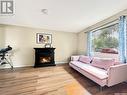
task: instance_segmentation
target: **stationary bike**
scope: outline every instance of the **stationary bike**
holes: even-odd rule
[[[11,51],[12,49],[13,48],[8,45],[7,48],[4,48],[0,50],[0,65],[8,64],[12,67],[10,68],[13,69],[13,65],[9,62],[9,61],[10,60],[5,57],[8,56],[8,51]]]

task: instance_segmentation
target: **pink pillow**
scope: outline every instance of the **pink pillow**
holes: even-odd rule
[[[115,61],[114,65],[118,65],[123,63],[119,61]]]
[[[111,66],[115,65],[115,59],[103,58],[93,58],[92,64],[91,65],[96,67],[101,68],[106,70]]]
[[[79,61],[84,63],[89,64],[90,63],[92,59],[88,56],[80,56]]]

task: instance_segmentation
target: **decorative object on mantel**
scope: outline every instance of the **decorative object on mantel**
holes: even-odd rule
[[[45,44],[45,48],[51,48],[51,44],[47,43]]]
[[[50,34],[41,33],[37,33],[36,36],[36,40],[37,44],[51,44],[52,42],[52,35]]]

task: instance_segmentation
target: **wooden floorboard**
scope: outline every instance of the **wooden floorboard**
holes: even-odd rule
[[[108,87],[104,87],[102,92],[99,89],[99,85],[98,85],[89,79],[85,77],[67,65],[62,65],[60,66],[47,67],[37,68],[30,67],[24,68],[15,68],[14,70],[6,69],[0,70],[0,95],[127,95],[127,83],[122,83],[109,88]]]

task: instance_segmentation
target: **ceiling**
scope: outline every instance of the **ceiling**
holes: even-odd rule
[[[51,30],[61,31],[72,32],[79,32],[89,26],[94,24],[123,10],[127,8],[127,0],[14,0],[15,11],[14,15],[1,15],[0,18],[0,23],[3,24],[7,24],[25,26],[39,28]],[[40,11],[43,9],[48,9],[48,13],[46,14],[44,14]]]

